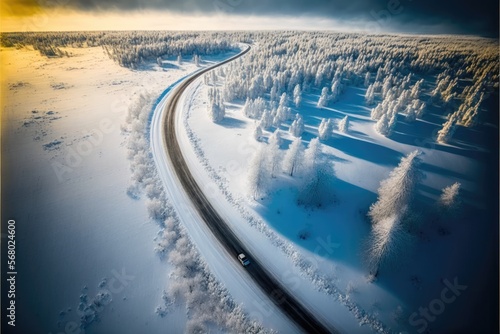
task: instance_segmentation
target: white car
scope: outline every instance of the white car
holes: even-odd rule
[[[249,259],[248,259],[244,253],[240,253],[238,256],[238,259],[243,266],[248,266],[250,263]]]

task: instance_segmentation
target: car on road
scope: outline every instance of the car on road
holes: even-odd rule
[[[243,266],[248,266],[250,263],[249,259],[248,259],[244,253],[240,253],[238,256],[238,259]]]

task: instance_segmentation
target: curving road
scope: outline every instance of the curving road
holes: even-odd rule
[[[164,103],[164,110],[161,117],[164,128],[164,136],[163,145],[174,169],[175,174],[182,185],[186,193],[209,228],[226,250],[237,261],[238,253],[245,253],[252,262],[245,269],[249,275],[261,288],[267,295],[284,313],[307,333],[338,333],[335,329],[328,329],[319,321],[284,288],[278,282],[243,246],[238,238],[214,209],[190,172],[177,139],[175,125],[175,115],[178,102],[182,94],[191,83],[205,73],[217,67],[225,64],[247,53],[251,49],[249,47],[240,53],[222,62],[207,68],[200,70],[180,83],[171,93],[170,97]]]

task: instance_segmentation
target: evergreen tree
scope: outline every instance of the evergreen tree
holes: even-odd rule
[[[250,192],[254,199],[267,195],[270,178],[266,163],[266,159],[264,149],[261,147],[259,147],[250,163],[248,176]]]
[[[328,140],[331,136],[333,130],[334,124],[332,119],[327,119],[323,118],[321,123],[318,129],[319,134],[319,138],[323,141]]]
[[[300,84],[297,84],[294,89],[293,94],[294,103],[296,108],[298,108],[301,106],[302,100],[302,94],[300,86]]]
[[[423,175],[419,168],[422,160],[419,158],[420,152],[416,150],[402,158],[398,166],[390,173],[389,178],[381,182],[378,192],[378,200],[370,208],[368,215],[371,218],[373,225],[389,217],[397,217],[404,218],[404,215],[415,194],[417,184],[423,179]]]
[[[266,148],[266,157],[267,161],[268,169],[273,179],[281,169],[281,164],[283,160],[282,151],[280,150],[280,146],[282,142],[280,131],[279,129],[276,129],[274,133],[270,136],[268,144]]]
[[[302,163],[303,161],[304,149],[301,138],[297,137],[292,142],[284,157],[283,164],[283,168],[284,172],[293,177],[297,170],[301,170]]]
[[[329,98],[328,93],[328,88],[326,87],[325,86],[322,90],[320,97],[317,104],[317,107],[322,108],[327,104]]]
[[[290,134],[294,136],[295,137],[301,137],[304,131],[304,125],[302,117],[298,114],[296,114],[296,118],[292,123],[289,129]]]
[[[448,116],[448,120],[443,124],[443,127],[438,133],[437,141],[441,143],[446,143],[450,141],[456,129],[457,124],[458,120],[458,113],[453,113]]]
[[[377,224],[372,226],[370,237],[368,241],[368,250],[367,254],[368,260],[368,264],[371,275],[375,278],[378,276],[380,268],[384,265],[391,264],[404,257],[404,254],[410,246],[414,243],[414,239],[411,234],[409,234],[399,216],[395,214],[383,219]]]
[[[339,122],[338,127],[339,131],[343,133],[347,133],[349,130],[349,117],[347,115]]]
[[[373,85],[369,85],[366,92],[365,96],[365,100],[367,105],[372,105],[374,102],[374,89]]]
[[[440,207],[444,209],[447,212],[453,211],[457,209],[461,203],[460,194],[460,189],[461,185],[459,182],[455,182],[453,185],[443,188],[442,193],[440,197],[439,202]]]
[[[255,140],[260,141],[261,141],[263,134],[263,133],[262,129],[260,125],[259,125],[255,127],[253,134]]]
[[[370,83],[371,76],[370,72],[367,72],[365,76],[364,85],[367,89],[369,87]]]

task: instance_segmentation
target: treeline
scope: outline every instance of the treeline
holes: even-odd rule
[[[0,37],[0,44],[4,47],[18,47],[31,46],[46,56],[59,56],[66,55],[59,48],[66,47],[80,48],[85,47],[103,47],[109,57],[122,66],[130,68],[135,68],[140,64],[147,61],[156,61],[160,57],[167,57],[183,55],[190,56],[196,55],[201,56],[212,55],[230,51],[235,48],[235,42],[250,40],[246,33],[200,32],[136,31],[130,32],[56,32],[2,33]]]
[[[494,91],[498,89],[499,71],[498,41],[489,39],[457,36],[402,36],[323,32],[188,32],[145,31],[119,32],[96,32],[1,33],[0,42],[3,47],[32,46],[46,56],[55,57],[67,55],[61,47],[91,47],[102,46],[108,56],[123,67],[136,68],[142,63],[153,61],[160,63],[163,57],[176,57],[181,63],[183,56],[199,60],[199,56],[219,54],[235,49],[237,42],[255,43],[251,53],[217,71],[217,75],[225,80],[218,101],[250,100],[245,104],[252,105],[259,98],[265,98],[266,117],[274,123],[290,120],[279,109],[285,92],[286,104],[300,108],[303,93],[320,92],[317,105],[322,108],[336,102],[342,95],[346,86],[366,86],[366,105],[373,106],[372,119],[376,120],[375,129],[384,136],[391,136],[399,114],[403,114],[409,122],[422,117],[429,106],[444,108],[449,115],[436,139],[442,143],[450,140],[457,126],[474,126],[481,121],[485,102]],[[264,114],[264,110],[259,110],[255,114]]]

